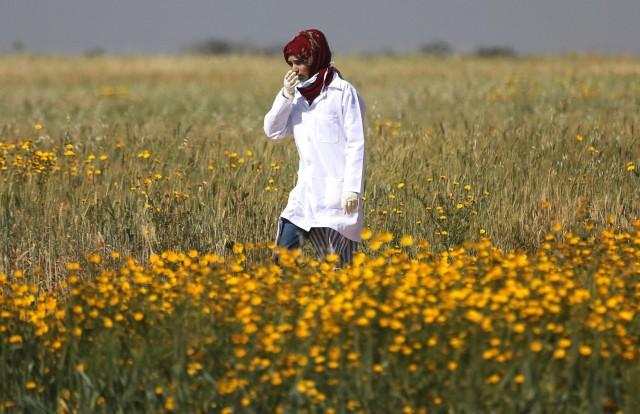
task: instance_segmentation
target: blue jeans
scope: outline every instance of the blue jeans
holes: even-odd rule
[[[302,243],[304,239],[308,237],[309,234],[310,233],[298,227],[287,219],[281,218],[281,226],[277,242],[277,246],[288,249],[296,249],[301,248]]]

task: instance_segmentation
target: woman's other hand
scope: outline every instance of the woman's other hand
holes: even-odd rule
[[[358,193],[346,191],[342,195],[341,204],[343,211],[347,214],[351,214],[356,211],[358,207],[359,195]]]

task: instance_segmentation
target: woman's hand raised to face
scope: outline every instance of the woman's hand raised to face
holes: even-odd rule
[[[284,96],[288,98],[292,98],[295,92],[295,87],[299,82],[298,76],[296,72],[290,70],[284,75],[283,88],[283,92]]]

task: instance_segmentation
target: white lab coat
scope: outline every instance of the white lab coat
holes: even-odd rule
[[[331,83],[311,104],[296,90],[293,98],[287,99],[279,92],[270,111],[266,115],[264,121],[264,131],[269,138],[276,140],[293,134],[299,155],[299,163],[297,184],[289,194],[288,203],[281,216],[307,232],[313,227],[330,227],[351,240],[360,242],[363,225],[363,209],[361,199],[357,210],[351,214],[345,214],[341,208],[341,196],[344,191],[351,191],[362,195],[364,190],[364,166],[365,152],[364,121],[365,105],[353,86],[335,73]]]

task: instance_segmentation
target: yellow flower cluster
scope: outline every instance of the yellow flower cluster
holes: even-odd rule
[[[19,175],[23,175],[27,176],[34,175],[46,174],[50,172],[57,172],[60,168],[57,162],[58,158],[54,152],[38,150],[33,147],[32,141],[28,140],[17,143],[10,143],[0,142],[0,173],[12,171]]]
[[[87,178],[92,179],[100,175],[108,160],[108,156],[103,154],[98,156],[90,153],[85,160],[78,160],[77,148],[72,144],[67,144],[62,147],[56,145],[47,150],[40,149],[30,140],[24,140],[17,143],[0,142],[0,177],[4,174],[20,177],[45,176],[53,174],[63,174],[67,176],[77,176],[79,172],[84,172]]]
[[[456,411],[468,406],[475,411],[511,412],[525,402],[546,407],[562,398],[575,399],[594,398],[589,404],[622,406],[634,392],[632,379],[640,370],[638,346],[640,327],[640,220],[631,231],[611,230],[584,239],[567,232],[562,243],[549,234],[540,253],[503,252],[486,239],[436,254],[426,244],[404,235],[394,247],[392,233],[362,234],[376,255],[357,254],[350,267],[335,270],[336,256],[320,261],[303,256],[300,251],[268,250],[279,256],[279,264],[248,261],[249,254],[266,250],[264,245],[235,243],[231,256],[170,251],[151,256],[145,265],[113,255],[107,260],[91,254],[84,263],[68,263],[69,276],[57,292],[42,292],[19,272],[0,276],[0,353],[10,366],[4,373],[22,381],[0,378],[7,386],[0,389],[0,409],[35,399],[80,409],[96,399],[108,407],[134,407],[142,401],[159,411],[291,412],[308,408],[332,412],[398,412],[435,412],[444,406]],[[126,394],[114,385],[132,387]]]
[[[96,96],[108,97],[124,95],[128,95],[129,91],[128,87],[124,86],[115,86],[117,87],[109,86],[99,88],[96,92]]]
[[[251,150],[247,150],[244,152],[244,156],[240,155],[236,152],[229,151],[224,149],[223,153],[227,158],[229,167],[233,169],[244,164],[248,161],[255,162],[255,155]]]
[[[387,137],[391,137],[395,138],[400,136],[400,129],[402,125],[400,121],[396,120],[388,119],[382,119],[378,115],[375,119],[373,123],[373,130],[376,135],[381,136]]]
[[[18,178],[32,179],[36,177],[40,180],[53,176],[64,177],[78,177],[89,183],[95,183],[99,180],[104,181],[103,175],[110,169],[111,163],[110,155],[102,154],[97,155],[90,152],[83,160],[77,145],[69,143],[62,146],[54,145],[46,150],[35,144],[30,139],[14,143],[0,142],[0,180],[9,181]],[[137,165],[141,166],[142,170],[133,175],[130,191],[139,195],[144,201],[144,208],[157,212],[173,202],[183,202],[191,198],[191,194],[178,185],[180,189],[164,186],[156,188],[155,183],[164,183],[179,179],[185,174],[179,169],[172,173],[163,174],[159,172],[161,162],[147,149],[129,154],[123,151],[124,144],[115,144],[116,157],[121,158],[115,176],[122,171],[122,161],[126,158],[137,161]],[[253,155],[250,151],[246,151],[247,156]],[[118,187],[122,184],[118,182],[114,186]]]

